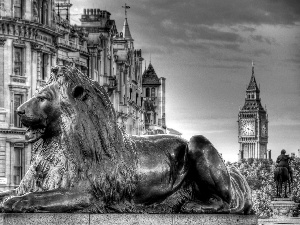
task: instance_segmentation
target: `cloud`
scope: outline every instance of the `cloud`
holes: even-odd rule
[[[261,35],[250,35],[250,38],[255,41],[263,43],[266,43],[272,45],[270,44],[275,44],[276,42],[274,38],[270,38],[264,37]]]
[[[293,25],[300,21],[300,5],[299,0],[254,0],[250,1],[242,0],[213,0],[207,1],[191,0],[187,1],[177,0],[167,0],[163,1],[159,0],[153,0],[149,1],[145,1],[137,2],[135,6],[141,9],[139,13],[143,13],[152,14],[157,11],[157,9],[163,10],[162,14],[154,13],[159,18],[168,18],[175,21],[176,23],[187,24],[195,24],[195,20],[199,23],[211,26],[217,24],[227,25],[242,24],[254,24],[258,25],[263,24],[272,24]]]
[[[192,38],[193,38],[197,37],[198,39],[216,41],[235,42],[242,42],[243,38],[238,34],[233,32],[223,31],[217,28],[207,26],[203,25],[197,25],[199,24],[195,25],[186,25],[185,33],[187,37]]]
[[[256,49],[252,51],[252,55],[253,55],[257,57],[264,55],[269,55],[272,53],[268,50],[262,49]]]

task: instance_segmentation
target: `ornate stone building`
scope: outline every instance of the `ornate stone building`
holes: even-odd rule
[[[166,133],[165,106],[165,78],[163,77],[158,78],[158,77],[151,63],[150,63],[147,69],[143,74],[142,79],[144,98],[145,122],[146,134],[153,134]]]
[[[106,87],[116,111],[119,123],[129,134],[138,135],[144,133],[145,126],[144,125],[142,102],[142,63],[143,59],[141,50],[134,49],[134,41],[131,35],[126,16],[122,32],[118,33],[115,25],[115,21],[110,19],[110,13],[104,10],[96,9],[84,9],[84,13],[81,17],[81,24],[80,28],[88,33],[88,49],[91,54],[90,71],[92,79],[96,79],[100,84]]]
[[[42,86],[49,75],[51,66],[56,64],[57,54],[57,50],[55,44],[60,34],[56,21],[56,16],[53,10],[55,1],[31,0],[33,1],[17,0],[1,0],[0,5],[0,108],[0,190],[14,188],[19,184],[20,180],[29,166],[30,156],[30,145],[26,144],[24,138],[25,131],[16,113],[16,108],[34,94],[36,89]]]
[[[141,134],[145,133],[142,81],[142,51],[134,49],[134,41],[131,36],[127,19],[125,18],[123,32],[118,33],[114,20],[110,19],[110,13],[104,10],[96,9],[85,9],[81,19],[81,26],[70,25],[69,14],[71,5],[69,0],[34,0],[30,1],[20,0],[0,0],[0,191],[16,188],[24,174],[28,170],[31,154],[31,145],[26,143],[24,138],[25,130],[16,113],[17,107],[35,94],[36,90],[45,85],[46,81],[49,77],[51,67],[57,64],[75,66],[92,79],[98,81],[101,85],[105,86],[117,112],[119,123],[131,134]]]
[[[266,111],[261,104],[260,94],[260,90],[257,85],[256,80],[254,74],[254,66],[252,63],[252,75],[248,86],[246,92],[245,101],[244,105],[240,110],[238,116],[238,141],[240,145],[239,156],[239,160],[243,159],[254,158],[271,158],[270,153],[267,149],[268,139],[268,116]]]

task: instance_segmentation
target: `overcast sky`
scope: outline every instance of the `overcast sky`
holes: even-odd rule
[[[272,155],[273,159],[279,155],[282,148],[286,149],[289,154],[300,149],[300,0],[294,0],[156,0],[131,0],[125,1],[113,0],[70,0],[73,5],[72,10],[71,23],[78,22],[78,14],[82,13],[84,8],[98,8],[109,11],[111,15],[111,19],[115,20],[119,33],[122,29],[125,11],[122,7],[125,3],[129,5],[128,14],[128,21],[131,33],[134,40],[136,49],[142,49],[143,57],[148,65],[151,57],[151,62],[158,76],[166,78],[166,116],[167,126],[177,130],[182,133],[184,138],[189,139],[192,135],[201,134],[207,137],[222,154],[226,161],[237,161],[239,148],[238,139],[238,126],[237,122],[239,109],[245,103],[245,92],[251,77],[251,61],[255,62],[255,78],[260,85],[262,105],[266,107],[269,118],[269,138],[268,149],[272,149]]]

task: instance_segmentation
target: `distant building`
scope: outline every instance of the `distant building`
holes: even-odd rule
[[[145,125],[146,133],[144,134],[149,134],[166,133],[166,127],[165,104],[165,83],[166,79],[163,77],[158,78],[158,77],[151,63],[150,63],[148,67],[144,72],[142,78],[142,83],[144,96],[143,100],[145,113],[144,117],[145,119]]]
[[[84,9],[84,13],[81,17],[81,26],[77,27],[88,33],[87,38],[88,42],[87,46],[91,55],[89,63],[89,73],[91,78],[97,81],[106,88],[116,111],[118,119],[118,123],[125,129],[127,133],[135,135],[142,135],[145,131],[143,104],[142,75],[142,51],[134,49],[134,41],[131,35],[127,19],[125,18],[122,32],[118,33],[115,25],[115,21],[110,19],[110,13],[104,10],[96,9]]]
[[[261,104],[260,94],[260,90],[257,85],[256,80],[254,74],[254,66],[252,63],[252,75],[248,86],[246,92],[245,101],[244,105],[240,110],[238,116],[238,141],[240,146],[239,155],[239,160],[243,159],[254,158],[260,159],[261,158],[270,158],[271,153],[267,151],[268,137],[268,116],[266,111]]]

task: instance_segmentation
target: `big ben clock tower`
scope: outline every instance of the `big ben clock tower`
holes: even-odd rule
[[[251,79],[246,91],[245,102],[244,106],[240,110],[238,116],[238,141],[240,145],[239,156],[239,160],[243,159],[254,158],[267,158],[268,129],[268,116],[266,111],[261,104],[260,91],[257,85],[256,80],[254,74],[254,66],[252,62],[252,74]]]

